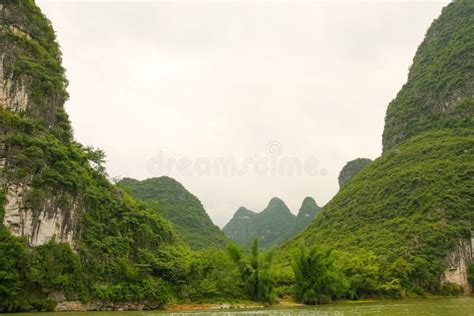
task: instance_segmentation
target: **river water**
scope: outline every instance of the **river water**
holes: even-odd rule
[[[388,301],[384,301],[361,303],[352,303],[352,302],[320,306],[285,309],[276,308],[255,310],[236,310],[214,311],[173,312],[151,311],[136,312],[132,311],[122,312],[78,312],[56,313],[16,314],[14,315],[63,316],[110,316],[114,315],[131,316],[189,316],[193,315],[200,316],[206,315],[217,316],[305,316],[309,315],[320,316],[353,316],[357,315],[386,316],[412,315],[417,316],[474,316],[474,297],[465,297],[461,298],[446,298],[418,300]]]

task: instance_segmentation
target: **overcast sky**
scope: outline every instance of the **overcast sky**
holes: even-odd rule
[[[240,206],[261,212],[272,196],[279,196],[295,214],[305,196],[312,196],[322,206],[338,192],[337,175],[346,162],[358,157],[376,158],[380,155],[384,116],[387,106],[405,81],[412,58],[428,27],[449,1],[371,1],[361,2],[341,1],[263,2],[239,1],[211,2],[61,1],[37,0],[40,7],[52,22],[58,37],[68,78],[70,98],[66,105],[77,138],[81,143],[103,149],[107,156],[107,170],[111,177],[130,177],[142,179],[166,174],[178,180],[201,200],[214,222],[222,227]]]

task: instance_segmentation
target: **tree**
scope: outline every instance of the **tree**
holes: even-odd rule
[[[347,282],[342,272],[337,269],[335,265],[335,256],[333,250],[322,249],[315,247],[309,250],[302,244],[293,255],[292,266],[295,276],[295,284],[294,295],[297,300],[306,304],[319,304],[326,303],[341,296],[347,288]]]
[[[259,249],[259,240],[255,238],[249,254],[244,252],[237,244],[229,244],[228,249],[229,256],[237,266],[239,270],[240,276],[244,290],[251,299],[256,301],[260,301],[268,303],[272,303],[275,297],[274,292],[275,279],[272,271],[271,270],[273,252],[261,252]]]

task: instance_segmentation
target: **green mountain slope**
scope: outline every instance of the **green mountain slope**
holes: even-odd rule
[[[415,56],[409,74],[407,82],[389,105],[386,115],[383,136],[383,146],[386,151],[404,140],[418,133],[445,127],[466,127],[471,128],[473,123],[472,106],[463,101],[473,98],[474,66],[474,21],[474,3],[470,0],[455,0],[443,10],[442,15],[433,22]]]
[[[261,213],[255,213],[242,207],[237,211],[227,225],[223,228],[223,232],[231,239],[244,247],[249,247],[257,236],[260,238],[260,243],[263,248],[268,248],[281,243],[290,237],[306,228],[309,224],[319,212],[320,210],[313,198],[308,197],[304,200],[297,216],[293,215],[283,201],[276,197],[271,199],[267,207]]]
[[[365,158],[358,158],[353,160],[346,163],[346,164],[341,171],[338,178],[338,181],[340,189],[355,176],[364,168],[372,162],[372,160]]]
[[[318,218],[301,234],[284,246],[285,252],[300,243],[324,245],[337,249],[347,258],[347,273],[357,279],[355,266],[358,261],[361,267],[370,267],[371,271],[365,270],[373,284],[365,283],[366,293],[402,293],[406,291],[439,293],[448,281],[468,289],[467,277],[467,266],[473,261],[470,255],[472,232],[474,225],[474,68],[474,2],[469,0],[456,0],[444,9],[442,14],[431,26],[414,59],[407,82],[387,109],[383,155],[365,168],[353,179],[326,205]]]
[[[187,244],[193,249],[202,249],[215,247],[220,248],[224,248],[229,240],[219,228],[215,225],[212,222],[198,198],[185,189],[180,183],[171,178],[163,176],[158,178],[151,178],[146,180],[140,181],[128,178],[121,180],[118,184],[123,187],[133,196],[145,202],[148,207],[166,218],[171,222]]]

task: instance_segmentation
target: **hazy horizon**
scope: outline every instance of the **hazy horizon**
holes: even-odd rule
[[[273,196],[279,196],[295,214],[305,197],[312,196],[321,207],[338,192],[337,175],[346,162],[359,157],[376,158],[381,154],[381,139],[386,108],[404,83],[415,52],[429,26],[449,1],[391,2],[366,2],[340,1],[332,3],[316,1],[290,2],[160,2],[56,1],[42,0],[37,3],[53,24],[63,53],[63,64],[67,71],[70,97],[66,105],[77,141],[103,149],[107,156],[107,170],[111,177],[129,177],[141,179],[164,175],[175,178],[200,199],[214,222],[222,228],[241,205],[259,213]]]

